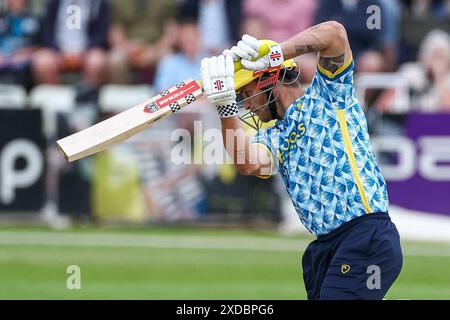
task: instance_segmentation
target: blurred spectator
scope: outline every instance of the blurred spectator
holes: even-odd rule
[[[235,44],[241,37],[241,29],[240,31],[241,22],[242,0],[182,0],[178,11],[186,16],[190,16],[196,18],[199,23],[201,38],[201,45],[203,50],[209,55],[214,55],[221,54],[223,50]]]
[[[314,23],[314,17],[317,4],[317,0],[245,0],[244,7],[244,14],[246,19],[244,29],[257,38],[266,38],[274,41],[281,42],[295,35],[300,31],[311,27]]]
[[[113,5],[112,26],[109,37],[111,48],[111,52],[109,56],[109,81],[116,83],[143,82],[147,83],[152,81],[155,67],[158,61],[166,55],[172,52],[175,43],[177,31],[174,19],[175,15],[176,4],[175,0],[131,0],[126,1],[120,0],[114,0]],[[135,71],[132,73],[136,76],[133,80],[130,71]]]
[[[260,39],[268,39],[281,42],[291,37],[300,31],[311,27],[314,23],[315,12],[317,5],[317,0],[245,0],[244,5],[244,9],[243,33],[251,34],[253,36]],[[316,71],[316,54],[309,54],[296,58],[300,66],[300,79],[302,83],[310,83]]]
[[[317,10],[316,23],[320,23],[329,20],[335,20],[343,24],[346,28],[358,72],[372,72],[393,71],[396,67],[396,47],[399,19],[399,8],[397,0],[320,0]],[[373,15],[377,17],[375,12],[366,10],[371,6],[377,6],[380,10],[378,15],[380,28],[370,29],[368,26],[369,18]]]
[[[410,15],[417,17],[428,17],[432,16],[437,18],[438,17],[445,17],[450,15],[450,2],[447,0],[403,0],[404,5]]]
[[[31,12],[38,17],[42,17],[44,15],[47,3],[48,3],[48,0],[25,0],[27,1],[27,5]]]
[[[206,55],[201,49],[201,42],[199,28],[197,21],[194,17],[190,16],[179,18],[178,25],[177,39],[176,41],[179,51],[164,58],[159,62],[156,73],[154,85],[157,90],[161,91],[178,83],[188,78],[195,78],[199,76],[201,61]]]
[[[399,60],[401,62],[413,61],[416,57],[420,45],[427,34],[432,30],[439,29],[450,32],[450,0],[402,0],[402,23],[400,43],[401,47]]]
[[[33,70],[37,83],[56,84],[61,83],[61,72],[82,70],[83,80],[80,84],[79,89],[84,92],[94,90],[104,82],[106,69],[106,60],[107,36],[110,24],[110,9],[109,2],[105,0],[49,0],[45,14],[43,18],[41,40],[44,47],[37,52],[33,59]]]
[[[432,30],[425,38],[420,47],[418,58],[417,62],[410,62],[402,64],[399,69],[399,73],[406,79],[410,88],[410,92],[411,108],[427,112],[450,111],[450,37],[446,32],[439,30]],[[394,88],[389,90],[385,90],[376,103],[378,107],[384,110],[389,110],[393,104],[395,92]]]
[[[399,0],[380,0],[382,4],[382,8],[381,15],[385,16],[384,25],[381,26],[383,33],[382,31],[383,54],[387,57],[387,61],[386,71],[395,71],[398,64],[398,44],[400,40],[400,31],[401,9],[400,5]]]
[[[5,75],[7,79],[6,80],[24,85],[28,87],[29,85],[28,81],[29,75],[28,73],[31,57],[39,28],[38,19],[28,11],[25,0],[6,0],[5,7],[1,9],[0,14],[0,74]]]
[[[427,35],[421,45],[417,63],[409,63],[402,66],[400,70],[408,79],[413,93],[413,105],[420,106],[421,110],[428,111],[436,111],[443,110],[450,111],[450,37],[446,32],[439,30],[434,30]]]

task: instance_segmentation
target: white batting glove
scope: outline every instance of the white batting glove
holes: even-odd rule
[[[236,96],[234,80],[234,63],[231,56],[221,55],[217,57],[205,58],[201,61],[201,74],[204,91],[209,102],[216,105],[220,116],[223,117],[230,117],[238,114],[238,108],[236,104]]]
[[[256,60],[259,54],[259,49],[263,42],[247,34],[242,36],[242,40],[238,42],[238,44],[230,49],[226,49],[223,53],[224,55],[232,57],[235,62],[241,60],[241,63],[244,68],[249,70],[256,71],[263,70],[281,65],[284,60],[283,54],[281,48],[279,44],[270,46],[270,52],[264,56]]]
[[[235,47],[234,45],[231,49],[224,50],[223,55],[227,56],[228,54],[232,57],[235,62],[243,59],[248,60],[252,60],[258,57],[258,52],[260,45],[260,41],[253,37],[247,34],[245,34]]]

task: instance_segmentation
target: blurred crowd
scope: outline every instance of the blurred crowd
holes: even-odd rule
[[[197,77],[202,57],[218,54],[236,43],[245,32],[257,37],[281,41],[315,24],[328,20],[337,20],[346,26],[358,73],[375,72],[397,72],[404,75],[410,87],[410,95],[414,104],[426,110],[450,110],[450,1],[444,0],[126,0],[2,0],[0,11],[0,83],[19,83],[29,89],[40,84],[74,84],[80,99],[96,99],[100,87],[107,83],[134,84],[148,84],[160,91],[188,77]],[[308,83],[314,75],[316,59],[314,55],[299,57],[302,82]],[[389,92],[377,95],[380,105],[389,105],[390,97]],[[370,18],[379,19],[379,28],[370,27],[367,22]]]
[[[58,136],[62,137],[89,124],[77,125],[81,118],[108,116],[108,111],[100,108],[100,97],[106,84],[120,85],[140,85],[154,92],[161,91],[187,78],[199,78],[201,58],[219,54],[236,43],[244,33],[280,42],[311,26],[327,20],[337,20],[346,26],[355,62],[357,77],[380,75],[383,86],[367,87],[364,99],[370,115],[395,109],[397,88],[390,88],[390,81],[397,77],[407,88],[409,110],[432,111],[450,111],[450,0],[0,0],[0,84],[18,84],[31,94],[43,85],[68,85],[75,94],[75,109],[68,110],[58,121]],[[262,182],[257,178],[239,176],[232,165],[208,166],[176,165],[169,160],[172,146],[179,142],[194,147],[194,153],[201,152],[198,141],[185,140],[171,141],[171,135],[177,127],[195,133],[194,120],[202,120],[203,129],[219,128],[218,117],[212,107],[204,104],[202,115],[184,112],[147,130],[115,148],[98,154],[91,163],[83,161],[49,166],[53,171],[59,171],[59,192],[54,183],[49,194],[59,198],[59,210],[66,213],[95,212],[97,217],[128,214],[138,220],[150,214],[154,219],[176,220],[206,213],[268,215],[278,219],[280,212],[288,212],[283,199],[271,190],[282,190],[281,182],[275,178]],[[316,71],[316,55],[310,54],[298,58],[301,82],[308,85]]]

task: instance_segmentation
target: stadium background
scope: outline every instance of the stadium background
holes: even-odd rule
[[[221,147],[221,141],[208,140],[203,133],[220,128],[216,111],[203,100],[110,150],[71,164],[65,163],[55,150],[55,139],[88,126],[98,120],[123,110],[188,77],[197,78],[201,58],[219,53],[236,42],[243,33],[280,41],[314,24],[331,19],[340,21],[346,26],[355,58],[358,97],[364,104],[374,149],[387,182],[391,204],[390,213],[401,234],[405,257],[404,270],[386,298],[391,299],[450,299],[450,293],[450,90],[450,1],[341,0],[203,0],[166,1],[1,0],[0,21],[0,298],[51,299],[65,298],[164,299],[305,299],[300,263],[301,255],[311,238],[301,226],[278,176],[265,180],[240,176],[232,165],[204,163],[202,154],[212,146]],[[315,72],[315,56],[299,57],[302,83],[306,85]],[[66,288],[67,268],[77,264],[81,270],[81,291]],[[181,147],[190,151],[184,164],[173,161],[174,151]]]

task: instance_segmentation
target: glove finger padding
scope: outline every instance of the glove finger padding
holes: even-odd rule
[[[258,57],[258,49],[255,49],[241,40],[241,41],[238,42],[237,47],[241,50],[247,54],[247,57],[243,57],[241,58],[247,59],[249,56],[251,60]]]
[[[211,81],[209,71],[209,67],[210,59],[208,58],[204,58],[201,62],[201,69],[200,69],[202,81],[203,86],[205,94],[208,96],[213,93],[212,92],[211,85]]]
[[[259,59],[256,61],[251,61],[242,59],[241,62],[242,65],[244,69],[250,70],[253,71],[263,70],[268,68],[269,64],[267,57],[262,57],[264,58]]]
[[[242,38],[242,41],[247,45],[258,53],[259,49],[259,48],[261,44],[259,40],[247,34],[244,34]],[[256,58],[257,54],[256,56],[253,58]]]
[[[225,67],[225,57],[223,55],[219,55],[217,59],[217,77],[221,78],[226,76]]]
[[[233,46],[231,49],[231,52],[235,55],[239,57],[239,59],[244,59],[251,60],[253,58],[251,54],[246,52],[246,51],[241,48],[237,46]]]
[[[235,104],[236,97],[234,81],[234,63],[232,57],[229,55],[226,57],[222,55],[218,57],[205,58],[202,62],[201,74],[204,88],[208,101],[214,104],[222,106]]]
[[[217,58],[218,60],[217,56],[214,56],[210,58],[209,69],[209,75],[211,80],[212,80],[218,77],[217,66],[218,63]]]
[[[228,79],[229,78],[231,77],[233,80],[233,90],[234,88],[234,63],[233,59],[229,56],[226,56],[225,59],[225,66],[226,64],[225,71],[225,75]]]
[[[283,63],[284,59],[280,44],[270,45],[269,51],[270,50],[268,54],[259,59],[255,61],[251,61],[251,59],[241,59],[241,63],[244,68],[253,71],[257,71],[266,69],[270,67],[278,67]]]
[[[234,46],[230,49],[223,50],[223,55],[226,56],[230,55],[234,61],[238,61],[242,59],[252,60],[258,56],[258,52],[260,44],[259,40],[247,34],[243,36],[242,40],[238,42],[236,46]]]
[[[225,73],[226,85],[229,90],[233,90],[234,95],[234,99],[236,99],[234,78],[234,62],[230,56],[226,56],[228,57],[225,57]]]
[[[226,56],[231,56],[232,60],[235,61],[235,62],[240,60],[240,57],[235,54],[229,49],[225,49],[223,52],[223,55]]]

